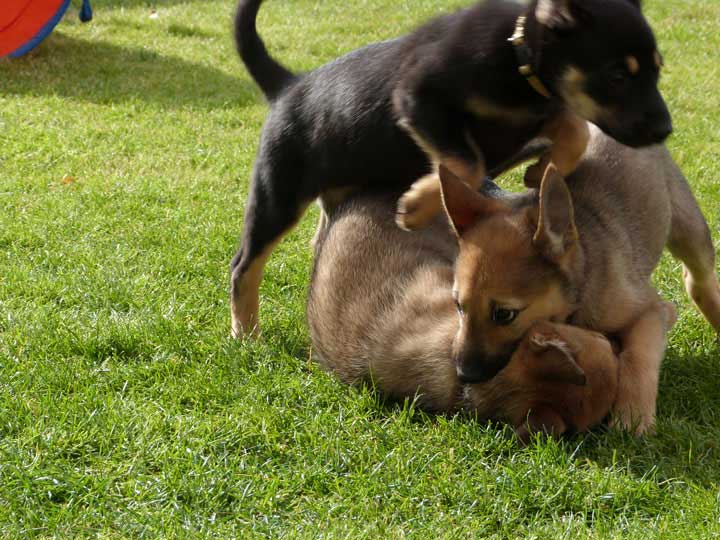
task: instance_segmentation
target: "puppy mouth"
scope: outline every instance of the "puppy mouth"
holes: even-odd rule
[[[620,129],[600,123],[598,125],[603,131],[624,145],[634,148],[638,148],[663,143],[673,132],[672,122],[668,121],[659,123],[635,125],[628,129]]]

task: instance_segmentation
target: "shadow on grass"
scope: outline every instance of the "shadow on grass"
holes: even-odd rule
[[[89,41],[66,36],[58,32],[53,35],[49,44],[35,53],[20,59],[0,63],[0,94],[40,96],[56,95],[91,103],[109,104],[135,100],[170,108],[191,106],[207,110],[257,102],[261,98],[251,81],[231,76],[219,70],[174,57],[164,56],[142,48],[127,48],[96,41]]]
[[[147,7],[149,9],[188,4],[211,4],[203,0],[91,0],[92,9],[98,10],[102,8],[114,10],[125,8]]]
[[[717,383],[718,361],[720,354],[717,346],[704,353],[680,358],[670,353],[665,361],[660,382],[656,433],[640,438],[614,432],[599,432],[588,437],[582,444],[577,454],[578,459],[588,459],[603,467],[620,467],[633,476],[640,478],[653,478],[659,483],[670,485],[679,482],[690,483],[707,489],[720,484],[720,390]]]
[[[656,433],[639,438],[626,433],[602,427],[597,428],[591,434],[570,436],[564,442],[567,451],[577,463],[591,463],[600,468],[613,470],[637,479],[649,480],[660,487],[670,487],[687,484],[713,490],[720,482],[720,390],[717,384],[718,361],[720,350],[716,347],[701,354],[679,358],[670,353],[663,371],[660,387]],[[498,423],[479,418],[471,412],[444,415],[424,412],[418,409],[412,419],[421,423],[432,422],[442,417],[449,418],[455,417],[457,421],[477,424],[478,430],[505,431],[505,436],[512,440],[512,430]],[[378,419],[383,418],[387,413],[411,407],[410,401],[394,400],[385,396],[369,383],[358,388],[359,395],[369,394],[376,400],[374,412]],[[509,444],[508,454],[522,451],[520,446]]]

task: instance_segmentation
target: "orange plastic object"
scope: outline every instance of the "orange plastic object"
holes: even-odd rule
[[[3,0],[0,9],[0,56],[19,56],[29,51],[42,41],[53,29],[60,20],[70,4],[70,0]]]

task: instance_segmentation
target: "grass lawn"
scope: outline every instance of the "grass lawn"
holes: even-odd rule
[[[236,57],[230,33],[232,0],[93,0],[95,19],[85,26],[76,20],[77,2],[53,35],[30,56],[0,63],[0,537],[5,538],[515,538],[720,538],[720,350],[714,334],[683,294],[679,264],[666,257],[656,275],[657,286],[681,308],[661,377],[657,433],[640,441],[616,432],[559,442],[541,441],[519,450],[509,432],[468,417],[434,418],[406,406],[386,406],[371,392],[345,387],[312,363],[303,306],[311,267],[309,244],[317,214],[314,208],[272,257],[262,289],[263,341],[239,344],[229,338],[228,263],[237,245],[249,175],[266,106]],[[645,0],[667,64],[661,85],[674,115],[676,132],[668,144],[692,184],[716,238],[720,240],[720,68],[720,3],[716,0]],[[467,3],[462,0],[271,0],[264,6],[258,25],[271,50],[295,70],[310,69],[360,45],[400,34],[431,15]]]

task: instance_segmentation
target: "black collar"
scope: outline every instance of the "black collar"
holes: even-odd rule
[[[523,15],[517,18],[514,34],[508,40],[513,44],[519,66],[518,71],[525,77],[527,81],[534,90],[545,98],[550,99],[552,94],[533,71],[532,52],[525,39],[525,25],[527,17]]]

